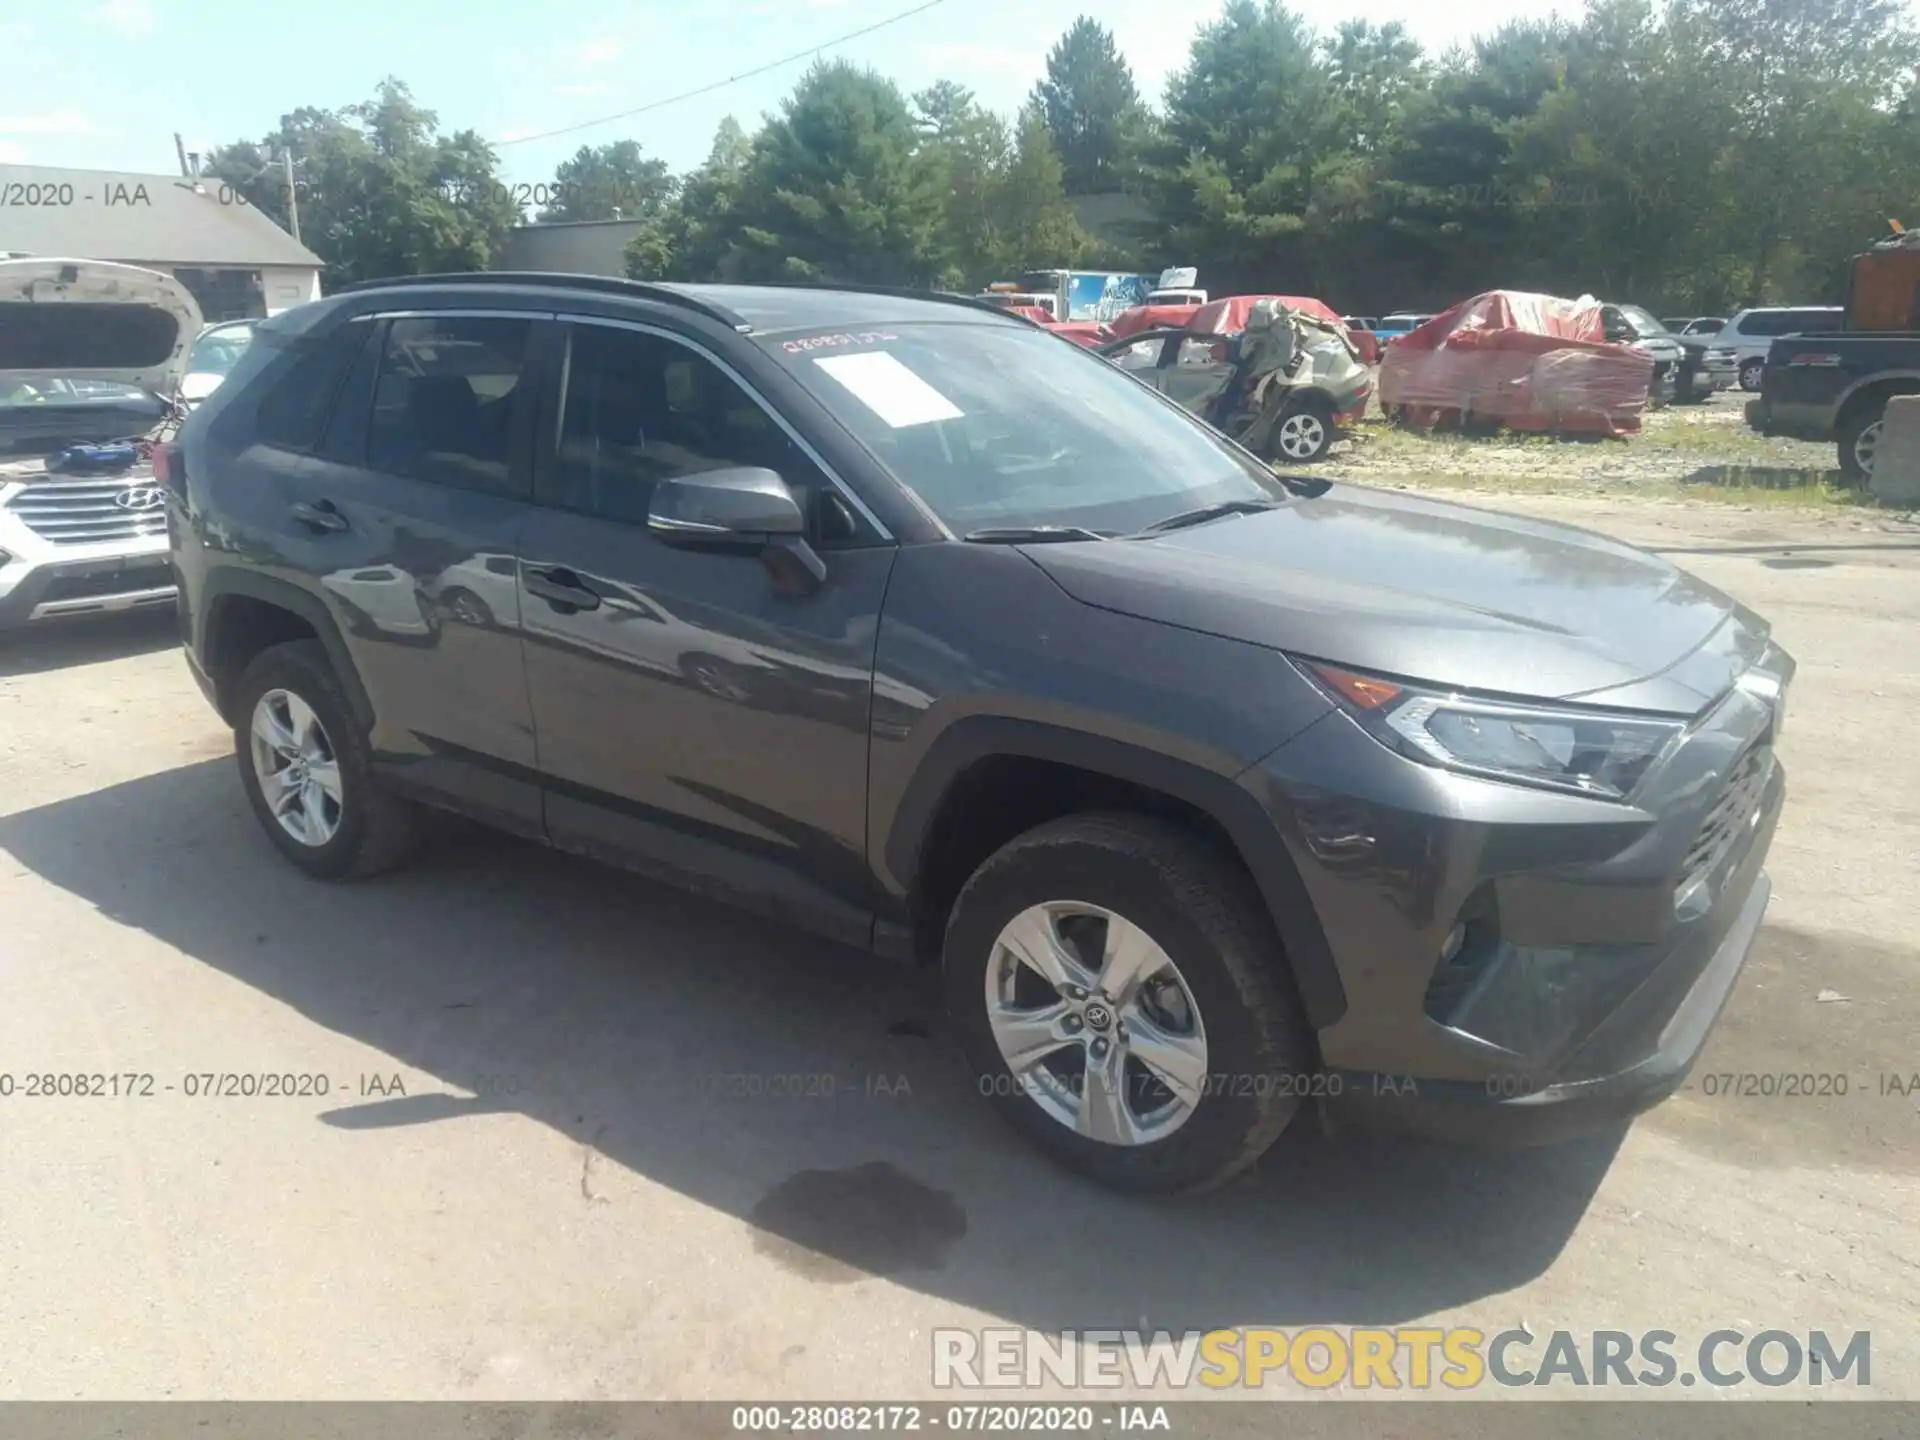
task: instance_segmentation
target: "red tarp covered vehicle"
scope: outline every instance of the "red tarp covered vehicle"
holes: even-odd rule
[[[1088,348],[1097,346],[1112,338],[1110,327],[1104,323],[1089,321],[1068,321],[1050,324],[1046,327],[1056,335]]]
[[[1111,338],[1120,338],[1160,327],[1185,327],[1201,306],[1196,304],[1137,305],[1121,312],[1110,324]]]
[[[1344,329],[1343,319],[1322,301],[1311,297],[1276,295],[1242,295],[1213,300],[1198,308],[1185,323],[1186,328],[1205,333],[1232,334],[1245,331],[1248,312],[1262,299],[1274,299],[1289,309],[1306,313]]]
[[[1200,306],[1189,320],[1159,322],[1171,324],[1185,323],[1190,328],[1211,333],[1235,333],[1244,329],[1247,311],[1261,299],[1273,298],[1291,309],[1301,311],[1341,327],[1355,347],[1362,362],[1370,365],[1379,362],[1380,346],[1370,332],[1346,327],[1344,319],[1322,301],[1312,297],[1255,295],[1229,297]]]
[[[1399,338],[1387,348],[1380,372],[1380,402],[1390,418],[1422,428],[1469,419],[1498,422],[1520,430],[1628,434],[1640,431],[1654,364],[1647,354],[1606,341],[1600,302],[1496,290],[1460,303]]]

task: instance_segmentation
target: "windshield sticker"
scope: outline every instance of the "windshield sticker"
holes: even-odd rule
[[[853,345],[868,345],[898,340],[898,336],[890,332],[869,331],[852,333],[838,333],[807,337],[783,342],[782,348],[785,353],[792,354],[804,353],[816,350]]]
[[[890,353],[881,351],[817,358],[812,362],[857,398],[891,427],[897,429],[938,421],[962,418],[962,411]]]

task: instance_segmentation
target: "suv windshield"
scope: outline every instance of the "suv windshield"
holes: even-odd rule
[[[1131,532],[1181,512],[1225,502],[1277,501],[1290,493],[1270,473],[1114,366],[1038,329],[1002,324],[915,322],[853,333],[829,332],[767,337],[763,342],[890,472],[959,535],[992,527],[1073,526],[1104,532]]]
[[[251,322],[217,327],[204,332],[192,349],[187,368],[188,372],[227,376],[254,339],[254,327]]]
[[[1644,308],[1632,305],[1623,305],[1616,308],[1627,318],[1642,337],[1669,336],[1673,334],[1668,327]]]

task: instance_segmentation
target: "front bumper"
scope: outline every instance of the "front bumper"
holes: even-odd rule
[[[66,617],[113,613],[173,604],[175,593],[166,533],[152,508],[122,511],[112,497],[125,490],[153,491],[152,477],[143,470],[123,476],[48,481],[36,474],[28,480],[0,477],[0,631]]]
[[[47,620],[169,606],[174,602],[175,589],[163,535],[157,546],[143,540],[138,549],[34,561],[19,557],[0,566],[0,632]]]
[[[1663,1099],[1686,1075],[1735,983],[1769,900],[1764,860],[1785,796],[1785,777],[1771,747],[1780,712],[1767,684],[1742,682],[1700,719],[1631,806],[1463,777],[1406,759],[1378,744],[1343,715],[1328,716],[1242,777],[1280,828],[1331,952],[1345,1006],[1317,1032],[1328,1108],[1333,1116],[1400,1131],[1499,1143],[1541,1143],[1616,1123]],[[1770,648],[1751,674],[1785,687],[1793,662]],[[1453,961],[1440,958],[1456,925],[1467,935]]]

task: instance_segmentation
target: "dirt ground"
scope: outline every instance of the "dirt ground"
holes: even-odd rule
[[[1060,1174],[1016,1143],[975,1095],[922,983],[892,968],[519,842],[453,827],[409,870],[373,884],[321,886],[278,861],[245,809],[225,735],[189,680],[164,619],[0,641],[0,1071],[15,1078],[0,1123],[0,1398],[930,1398],[933,1326],[1184,1327],[1415,1324],[1677,1331],[1685,1344],[1716,1328],[1871,1331],[1873,1396],[1920,1399],[1920,1099],[1886,1084],[1920,1072],[1920,762],[1920,527],[1878,513],[1523,495],[1496,502],[1650,544],[1767,615],[1801,664],[1781,745],[1791,793],[1770,863],[1777,887],[1765,929],[1692,1086],[1624,1132],[1545,1151],[1492,1154],[1293,1129],[1247,1180],[1197,1202],[1126,1201]],[[1709,1094],[1701,1075],[1845,1075],[1845,1097]],[[151,1095],[25,1097],[24,1076],[81,1072],[154,1078]],[[206,1096],[195,1076],[227,1072],[308,1077],[293,1097]],[[833,1076],[833,1086],[773,1097],[749,1080]]]

